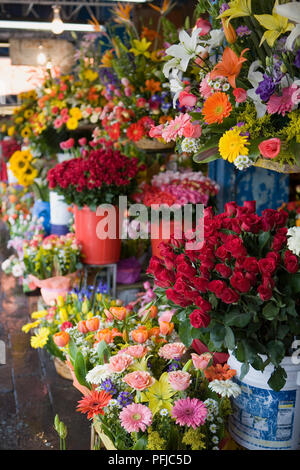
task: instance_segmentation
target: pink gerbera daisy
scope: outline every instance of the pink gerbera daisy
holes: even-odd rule
[[[129,433],[133,432],[137,432],[140,430],[144,432],[147,426],[149,426],[152,422],[152,414],[150,410],[147,406],[133,403],[124,408],[120,414],[120,419],[122,427]]]
[[[207,413],[207,409],[204,403],[196,398],[191,398],[187,397],[189,398],[177,400],[174,404],[174,406],[171,413],[174,418],[176,418],[176,424],[183,426],[193,427],[195,429],[204,423],[206,419]]]
[[[170,121],[168,125],[162,132],[162,136],[163,138],[166,142],[175,141],[177,136],[182,136],[183,134],[184,127],[189,123],[191,118],[190,118],[189,114],[185,113],[185,114],[182,113],[177,116],[176,116],[174,120]]]

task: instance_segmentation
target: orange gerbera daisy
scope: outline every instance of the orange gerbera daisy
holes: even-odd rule
[[[212,95],[208,97],[203,106],[202,113],[204,117],[206,123],[210,124],[217,123],[222,123],[225,117],[227,117],[231,114],[232,107],[229,100],[227,95],[222,92],[217,92]]]
[[[104,415],[104,411],[103,408],[107,406],[112,397],[112,395],[102,390],[101,392],[94,391],[89,395],[84,397],[78,402],[77,411],[84,413],[88,413],[87,418],[92,419],[96,415],[100,415],[98,414]]]
[[[226,77],[230,85],[234,88],[236,88],[236,84],[235,81],[240,72],[242,65],[247,59],[242,56],[249,49],[247,48],[242,51],[239,57],[230,47],[226,47],[223,53],[222,59],[223,60],[216,64],[214,68],[210,74],[210,78],[212,79],[220,77]]]
[[[232,369],[229,368],[231,367],[227,364],[222,365],[218,363],[214,366],[211,366],[204,370],[205,377],[210,381],[217,380],[228,380],[232,378],[232,377],[236,375],[236,370]]]
[[[153,79],[149,79],[145,81],[146,89],[147,90],[151,92],[151,94],[153,94],[159,91],[161,91],[161,86],[160,82],[156,81]]]

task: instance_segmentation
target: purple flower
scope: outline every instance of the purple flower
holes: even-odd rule
[[[240,37],[247,36],[251,34],[251,30],[246,26],[239,26],[236,30],[236,34]]]
[[[297,68],[300,69],[300,49],[298,49],[295,59],[294,63]]]
[[[134,400],[132,395],[128,392],[124,391],[119,394],[117,398],[118,403],[123,407],[124,407],[132,403],[133,403]]]
[[[111,380],[111,379],[105,379],[101,384],[99,388],[102,388],[100,389],[110,393],[111,395],[115,395],[113,394],[117,393],[117,389],[115,387],[114,389],[114,385]]]
[[[228,9],[229,9],[229,5],[227,3],[223,3],[220,8],[219,14],[221,15],[222,13]]]
[[[260,82],[258,87],[256,90],[256,95],[257,93],[260,97],[262,101],[268,101],[271,96],[275,91],[276,87],[272,77],[267,76],[269,75],[264,74],[264,79]]]
[[[180,368],[180,364],[178,362],[174,361],[172,361],[172,362],[169,366],[167,370],[169,372],[178,370]]]

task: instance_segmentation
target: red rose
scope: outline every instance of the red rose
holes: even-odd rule
[[[248,257],[244,260],[243,265],[243,269],[248,272],[254,273],[258,273],[259,271],[257,259],[254,257]]]
[[[259,150],[262,156],[266,158],[270,158],[272,159],[276,157],[279,153],[280,151],[281,143],[279,138],[270,138],[272,139],[265,140],[259,144]]]
[[[211,292],[215,294],[218,298],[221,298],[223,292],[227,287],[226,283],[223,281],[219,280],[215,280],[210,282],[208,287]]]
[[[234,202],[229,202],[225,204],[225,212],[228,216],[235,215],[236,213],[237,203],[233,201]]]
[[[260,285],[257,290],[261,299],[261,300],[266,301],[270,300],[270,299],[272,296],[272,289],[269,287],[265,287],[262,285]]]
[[[225,248],[231,253],[233,257],[237,258],[241,257],[245,257],[247,254],[247,252],[244,246],[243,241],[241,238],[237,237],[230,237],[230,238],[225,244]]]
[[[227,260],[225,259],[230,259],[231,255],[226,248],[222,245],[223,246],[218,247],[216,251],[216,256],[219,258],[223,261]]]
[[[260,231],[261,226],[260,223],[261,219],[257,214],[253,214],[251,213],[246,215],[241,218],[242,222],[241,227],[244,231],[249,232],[256,234]]]
[[[193,284],[196,289],[200,292],[202,293],[206,293],[208,288],[209,282],[208,280],[202,277],[198,277],[193,279]]]
[[[207,301],[200,296],[198,294],[198,296],[195,300],[195,304],[199,307],[201,311],[206,312],[210,312],[212,309],[212,305]]]
[[[205,328],[209,325],[210,321],[210,316],[206,313],[198,309],[197,309],[193,311],[189,316],[191,323],[191,325],[195,328],[200,328],[204,327]]]
[[[183,275],[190,279],[194,278],[197,274],[197,270],[189,263],[185,261],[184,261],[179,264],[177,264],[177,272],[179,272]]]
[[[245,277],[247,279],[248,279],[251,285],[251,286],[255,286],[257,283],[257,275],[255,273],[251,272],[246,272]]]
[[[215,269],[221,276],[221,277],[225,278],[229,278],[231,276],[232,272],[231,268],[228,266],[222,263],[220,263],[215,265]]]
[[[174,303],[183,307],[186,307],[192,303],[183,297],[185,296],[179,294],[172,289],[170,288],[166,290],[166,297]]]
[[[229,304],[236,303],[239,299],[239,294],[232,289],[230,288],[225,288],[222,293],[221,298],[221,299],[224,303]]]
[[[258,261],[258,263],[259,269],[262,275],[267,277],[271,277],[274,273],[276,269],[277,265],[276,261],[272,258],[268,257],[270,258],[263,258]]]
[[[234,288],[240,292],[245,293],[249,291],[251,286],[250,281],[240,272],[235,272],[233,276],[231,277],[230,282],[233,288]]]
[[[253,201],[244,201],[243,207],[245,207],[250,212],[251,212],[255,213],[256,209],[256,200],[251,200]]]
[[[281,257],[279,253],[277,252],[272,251],[272,252],[267,253],[266,258],[270,258],[274,259],[274,262],[275,260],[277,266],[279,265],[281,261]]]
[[[286,268],[289,273],[297,273],[299,268],[299,266],[297,256],[288,250],[285,252],[284,259],[284,263]]]

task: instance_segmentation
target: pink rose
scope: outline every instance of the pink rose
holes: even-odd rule
[[[203,36],[207,34],[211,29],[212,27],[209,21],[200,17],[196,22],[196,26],[197,28],[201,28],[201,33],[200,31],[199,36]]]
[[[186,390],[189,386],[191,382],[190,377],[191,377],[189,373],[188,372],[180,371],[173,371],[168,374],[168,380],[172,388],[177,391],[181,391]]]
[[[79,139],[78,142],[80,146],[85,146],[87,143],[87,139],[84,137],[83,137]]]
[[[279,154],[280,150],[280,139],[278,138],[271,138],[260,143],[259,146],[259,150],[262,156],[266,158],[274,158]]]
[[[142,391],[150,387],[154,384],[155,380],[148,372],[144,371],[134,371],[134,372],[127,374],[123,379],[123,381],[129,385],[132,388],[138,391]]]
[[[183,90],[185,91],[180,92],[179,97],[179,103],[181,107],[185,106],[189,107],[193,107],[195,106],[197,101],[197,97],[191,93],[187,92],[189,91]]]
[[[139,344],[137,345],[130,346],[126,349],[126,353],[130,356],[134,358],[140,358],[144,357],[147,352],[148,352],[148,348],[142,345],[143,344]]]
[[[193,353],[191,355],[194,367],[197,369],[201,370],[206,369],[206,368],[211,360],[212,359],[212,355],[211,354],[207,352],[200,355]]]
[[[174,342],[176,343],[169,343],[163,346],[159,349],[158,354],[161,358],[162,357],[167,360],[174,359],[179,359],[185,354],[186,350],[186,348],[183,343],[179,342]]]
[[[62,119],[58,118],[56,118],[54,122],[54,126],[56,129],[61,127],[63,124],[63,123]]]
[[[243,103],[247,98],[247,91],[242,88],[236,88],[233,90],[233,94],[237,103]]]
[[[198,124],[193,124],[190,122],[186,124],[183,130],[183,136],[187,138],[198,138],[201,136],[202,130],[201,126]]]
[[[109,366],[110,371],[120,373],[127,369],[129,365],[131,365],[133,361],[133,359],[130,355],[126,354],[122,354],[118,355],[115,355],[110,358],[108,368]]]

